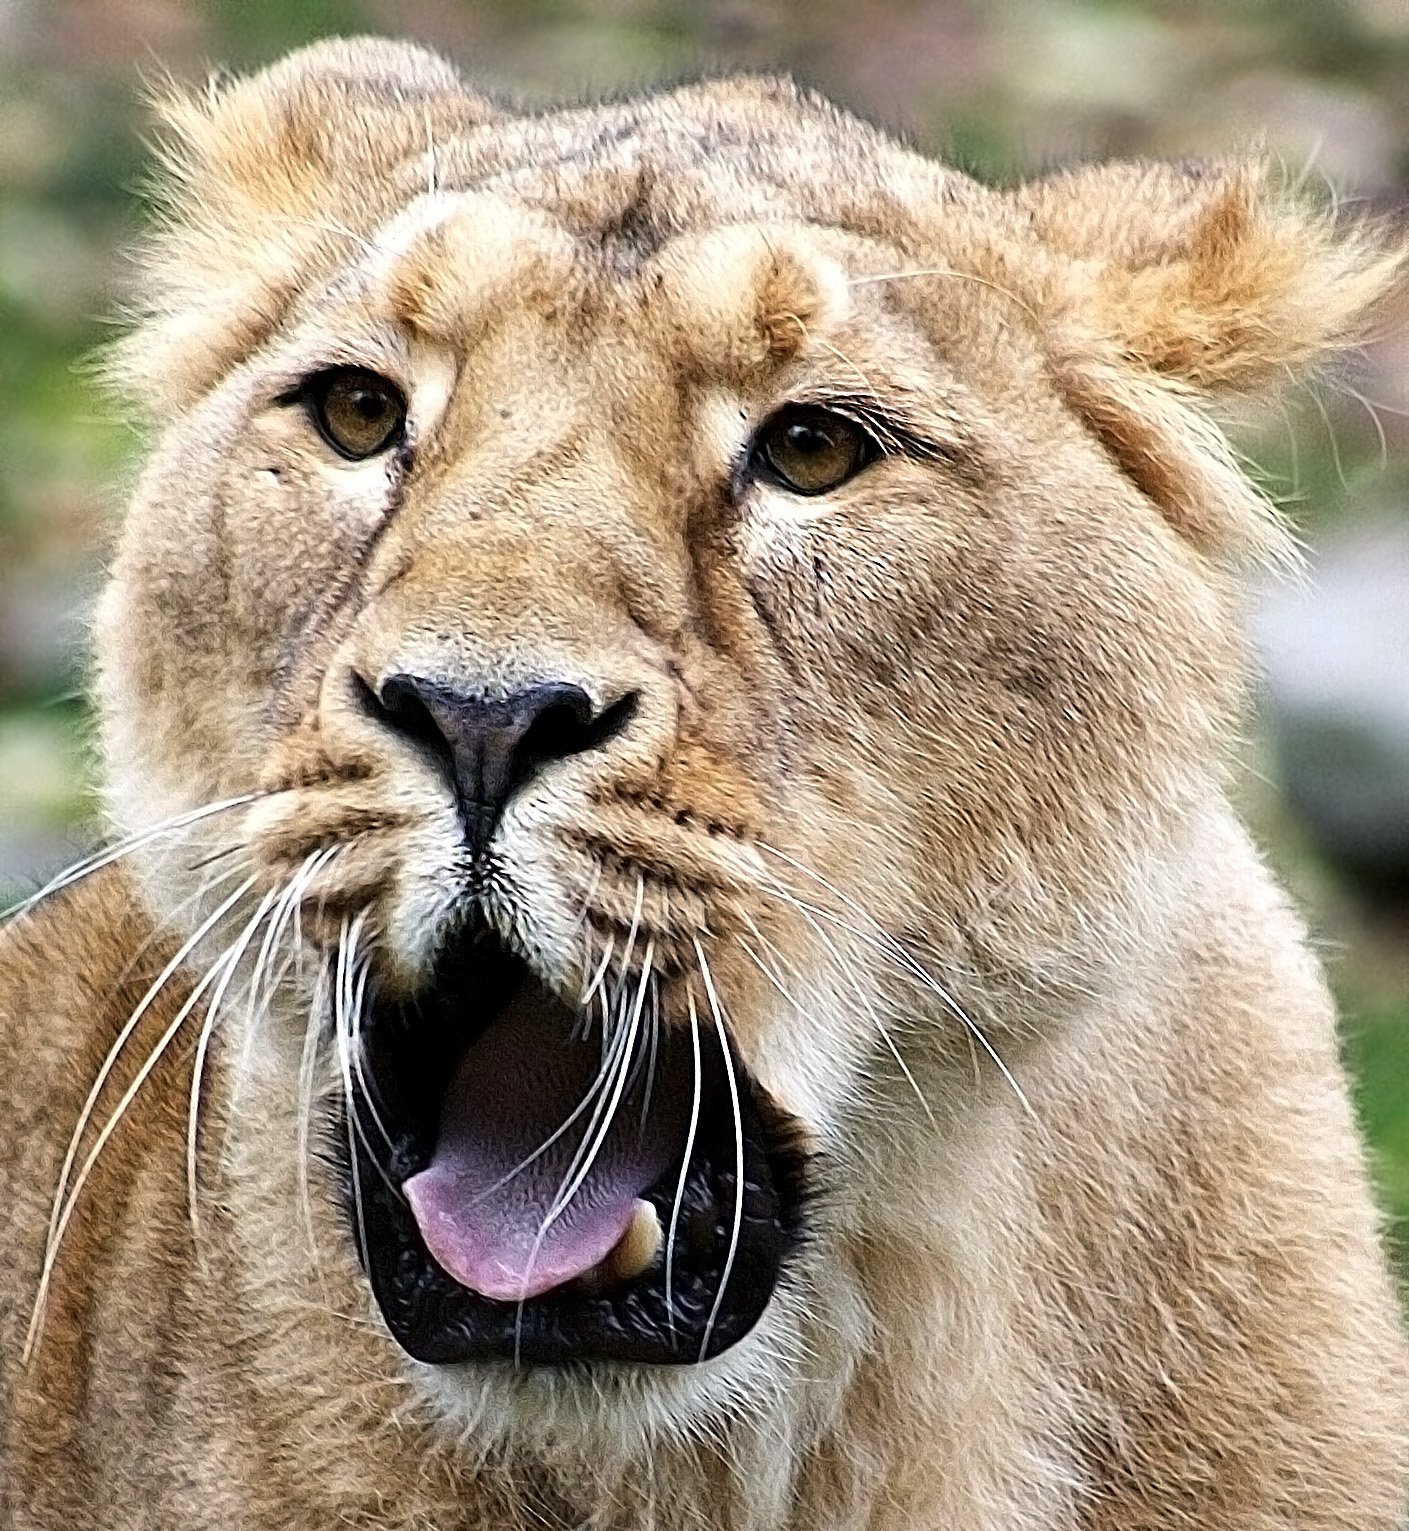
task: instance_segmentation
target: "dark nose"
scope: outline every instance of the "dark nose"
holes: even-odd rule
[[[577,685],[556,682],[536,685],[504,697],[485,697],[420,675],[396,674],[385,679],[377,692],[367,686],[365,700],[381,722],[426,747],[437,758],[453,787],[468,842],[476,855],[485,848],[508,801],[547,764],[603,745],[625,727],[635,709],[637,697],[632,692],[597,713],[587,692]]]

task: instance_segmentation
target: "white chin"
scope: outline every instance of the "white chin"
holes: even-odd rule
[[[727,1433],[732,1425],[770,1417],[775,1431],[788,1416],[803,1413],[812,1344],[803,1340],[803,1309],[816,1307],[794,1290],[778,1290],[754,1331],[721,1355],[702,1364],[658,1367],[595,1362],[590,1368],[515,1367],[506,1361],[435,1366],[411,1362],[417,1388],[443,1426],[487,1456],[525,1451],[542,1460],[566,1465],[598,1456],[629,1457],[675,1437]],[[837,1384],[833,1374],[826,1385],[830,1393]]]

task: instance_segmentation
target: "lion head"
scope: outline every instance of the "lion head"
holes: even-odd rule
[[[1165,970],[1168,928],[1223,807],[1224,740],[1244,685],[1236,606],[1239,563],[1284,548],[1279,520],[1241,476],[1210,411],[1351,336],[1393,264],[1374,243],[1285,197],[1260,165],[1107,165],[998,191],[921,157],[783,81],[697,83],[641,100],[523,116],[472,93],[444,63],[409,46],[323,43],[255,77],[169,104],[170,208],[144,259],[143,312],[116,365],[160,422],[99,616],[100,688],[111,816],[139,845],[143,900],[207,962],[231,1140],[250,1163],[269,1124],[295,1119],[314,1150],[313,1220],[426,1386],[449,1411],[486,1387],[577,1396],[580,1415],[633,1403],[675,1423],[788,1398],[811,1367],[844,1385],[932,1264],[956,1260],[955,1226],[978,1212],[964,1166],[995,1122],[1023,1119],[1032,1069],[1090,996]]]

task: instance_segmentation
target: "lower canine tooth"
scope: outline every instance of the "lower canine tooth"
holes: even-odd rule
[[[624,1234],[604,1261],[605,1273],[612,1281],[626,1282],[642,1274],[655,1260],[663,1241],[660,1219],[655,1207],[650,1202],[640,1201]]]

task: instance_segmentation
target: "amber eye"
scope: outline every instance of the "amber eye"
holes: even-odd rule
[[[401,439],[407,410],[402,393],[392,382],[364,368],[346,367],[327,370],[311,378],[302,391],[318,430],[333,448],[348,459],[359,460],[372,456]]]
[[[879,454],[874,438],[860,425],[846,417],[818,407],[792,406],[781,411],[763,425],[755,447],[755,458],[787,488],[801,495],[818,495],[834,489],[860,471]]]

